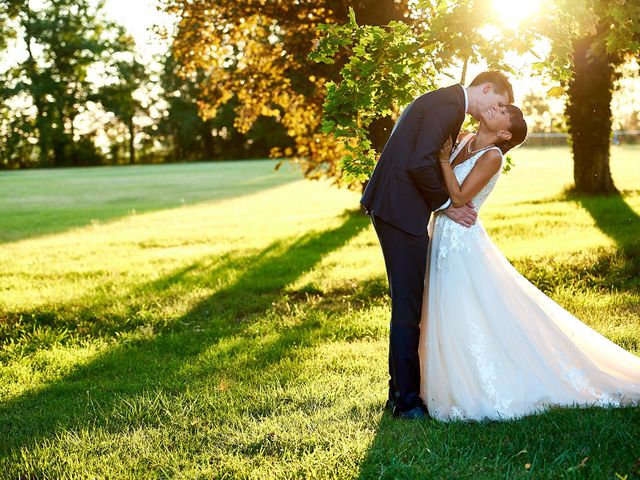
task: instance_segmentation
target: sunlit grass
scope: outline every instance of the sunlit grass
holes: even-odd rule
[[[273,172],[273,162],[233,162],[156,166],[0,173],[1,244],[0,249],[0,361],[0,478],[307,478],[611,478],[638,475],[640,415],[636,409],[562,411],[507,424],[479,425],[396,422],[381,414],[385,394],[388,303],[382,256],[368,219],[357,214],[358,193],[334,189],[325,182],[303,182],[295,171]],[[640,245],[638,240],[640,205],[639,147],[614,147],[612,167],[617,186],[626,192],[622,198],[567,197],[564,192],[573,170],[567,148],[523,149],[514,152],[515,169],[502,179],[480,217],[494,239],[518,269],[563,306],[624,347],[640,354]]]

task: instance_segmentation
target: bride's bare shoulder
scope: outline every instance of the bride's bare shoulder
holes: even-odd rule
[[[492,170],[498,171],[502,164],[502,154],[496,148],[491,148],[484,152],[480,157],[476,163],[485,167]]]

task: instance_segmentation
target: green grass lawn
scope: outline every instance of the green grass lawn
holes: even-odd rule
[[[389,306],[382,256],[369,220],[357,212],[358,193],[335,189],[325,182],[307,182],[291,167],[275,172],[271,160],[126,167],[0,172],[0,478],[390,478],[565,478],[640,479],[640,409],[568,409],[512,422],[479,424],[394,421],[384,411]],[[580,197],[565,193],[573,173],[568,148],[524,148],[513,152],[514,170],[502,178],[480,216],[495,242],[526,277],[574,314],[622,346],[640,355],[640,147],[613,147],[612,171],[622,197]]]

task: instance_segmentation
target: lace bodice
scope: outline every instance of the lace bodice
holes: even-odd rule
[[[436,212],[429,226],[429,233],[432,237],[437,228],[444,239],[438,247],[437,258],[437,268],[441,269],[449,251],[472,250],[482,228],[479,218],[474,226],[468,228],[460,225],[451,220],[442,212]],[[488,150],[496,147],[491,147],[477,152],[462,163],[455,166],[453,172],[460,186],[472,170],[477,160]],[[495,174],[472,200],[475,210],[479,212],[480,208],[489,196],[495,185],[501,173],[501,169]],[[464,146],[470,141],[471,134],[463,139],[453,151],[448,161],[452,162]]]
[[[472,170],[477,160],[487,151],[493,149],[500,151],[499,148],[494,146],[477,152],[462,163],[455,166],[453,171],[460,185],[461,185],[465,179]],[[488,182],[472,200],[476,210],[479,211],[482,205],[488,197],[496,184],[501,172],[501,168]],[[453,151],[449,159],[451,163],[470,140],[473,135],[467,135]]]

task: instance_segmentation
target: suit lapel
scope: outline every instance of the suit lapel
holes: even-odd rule
[[[460,130],[466,114],[465,109],[465,100],[464,87],[460,84],[453,86],[452,88],[456,93],[461,106],[462,106],[462,110],[463,114],[458,126],[457,130],[453,133],[452,137],[452,141],[454,145],[457,143],[457,139],[460,132]]]

